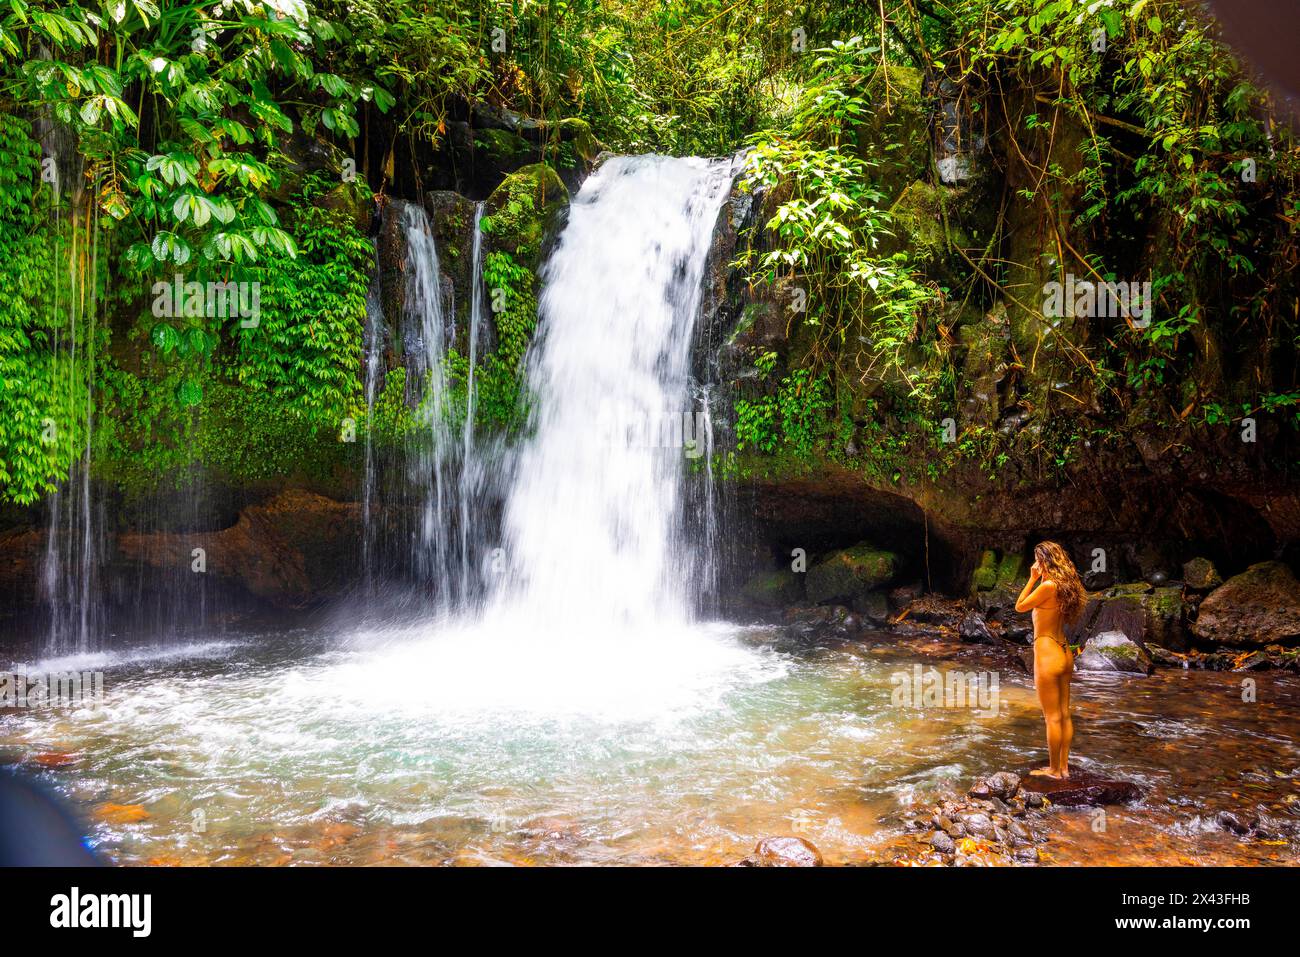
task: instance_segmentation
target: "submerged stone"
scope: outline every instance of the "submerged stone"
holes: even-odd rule
[[[751,854],[739,862],[737,866],[770,867],[814,867],[823,865],[822,855],[812,843],[803,838],[794,836],[777,836],[761,839]]]
[[[1116,672],[1149,675],[1153,669],[1151,658],[1145,649],[1118,631],[1107,631],[1089,639],[1076,662],[1078,670]]]

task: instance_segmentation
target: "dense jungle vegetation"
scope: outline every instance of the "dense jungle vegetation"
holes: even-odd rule
[[[344,467],[357,450],[336,440],[344,422],[366,420],[361,371],[366,292],[374,259],[366,227],[373,194],[393,177],[394,143],[437,154],[453,120],[479,104],[549,121],[582,120],[611,151],[714,155],[751,148],[743,188],[760,192],[767,235],[738,256],[755,303],[770,305],[776,333],[743,338],[747,385],[735,401],[739,450],[775,461],[856,460],[886,480],[957,457],[995,475],[1013,459],[1050,471],[1134,430],[1162,429],[1163,442],[1193,442],[1258,417],[1261,429],[1292,430],[1300,420],[1296,263],[1300,159],[1290,125],[1193,6],[1172,0],[908,0],[790,5],[762,0],[230,0],[203,2],[11,0],[0,9],[0,485],[8,503],[37,503],[87,454],[99,478],[136,490],[203,468],[247,484]],[[1099,282],[1151,281],[1149,315],[1090,320],[1044,315],[1042,287],[1067,275]],[[179,273],[186,282],[260,283],[258,322],[176,308],[162,320],[150,306]],[[513,423],[516,377],[534,317],[513,314],[480,415]],[[390,376],[373,427],[393,439],[407,426],[400,376]],[[494,285],[527,286],[523,255],[493,259]],[[332,172],[303,171],[304,143],[329,151]],[[531,198],[519,195],[490,228],[503,231]],[[974,387],[1001,396],[991,407],[969,397]],[[970,167],[946,184],[942,162]]]

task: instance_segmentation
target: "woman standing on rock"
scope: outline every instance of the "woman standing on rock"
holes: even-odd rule
[[[1018,612],[1032,611],[1034,634],[1034,682],[1045,718],[1049,757],[1049,767],[1035,770],[1030,774],[1062,779],[1069,778],[1068,757],[1073,732],[1070,711],[1070,686],[1074,659],[1065,636],[1065,625],[1077,619],[1086,601],[1085,591],[1074,564],[1059,544],[1047,540],[1034,549],[1035,561],[1015,607]]]

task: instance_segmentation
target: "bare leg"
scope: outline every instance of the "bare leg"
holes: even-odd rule
[[[1059,675],[1049,673],[1040,660],[1036,648],[1035,667],[1035,682],[1041,707],[1044,715],[1049,756],[1049,766],[1045,769],[1034,769],[1030,774],[1057,777],[1061,777],[1061,746],[1063,730],[1061,717],[1060,686]]]
[[[1069,753],[1073,735],[1070,699],[1070,689],[1072,678],[1072,661],[1059,677],[1059,690],[1060,710],[1062,722],[1062,735],[1059,760],[1059,769],[1063,778],[1069,778]]]

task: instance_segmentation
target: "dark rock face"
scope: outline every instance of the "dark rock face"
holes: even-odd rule
[[[1132,782],[1108,779],[1086,771],[1071,769],[1070,778],[1064,780],[1026,774],[1020,780],[1021,789],[1027,795],[1040,795],[1058,806],[1069,807],[1110,805],[1128,803],[1138,800],[1142,797],[1142,789]]]
[[[1202,601],[1192,630],[1201,640],[1235,646],[1262,646],[1275,643],[1291,644],[1300,639],[1300,586],[1290,568],[1279,562],[1262,562],[1231,578]]]
[[[157,569],[188,568],[194,548],[204,549],[207,575],[238,585],[271,606],[294,609],[311,607],[339,596],[354,565],[359,531],[360,507],[355,503],[342,503],[302,490],[288,490],[263,505],[246,507],[233,527],[214,532],[123,533],[117,541],[121,558]]]
[[[1119,631],[1107,631],[1089,639],[1075,664],[1077,670],[1115,672],[1149,675],[1153,669],[1152,659],[1145,649]]]
[[[433,158],[433,165],[427,172],[426,181],[436,188],[453,190],[472,198],[485,198],[504,177],[526,166],[544,161],[552,162],[569,190],[575,193],[590,172],[603,148],[586,122],[580,119],[539,120],[485,103],[475,103],[464,118],[450,121],[444,146]]]
[[[802,838],[794,836],[767,837],[759,841],[752,854],[738,862],[738,866],[765,867],[814,867],[823,865],[822,855],[812,843]]]
[[[751,577],[741,588],[741,596],[749,604],[764,608],[780,608],[796,603],[803,597],[803,584],[800,576],[789,570],[777,570],[768,572],[761,572]]]

